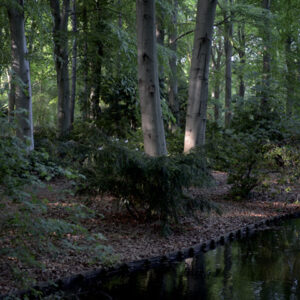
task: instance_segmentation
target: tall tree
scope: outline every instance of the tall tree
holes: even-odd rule
[[[16,102],[15,99],[15,81],[12,70],[8,71],[7,72],[7,79],[9,91],[8,96],[8,108],[9,120],[12,121],[13,119]]]
[[[82,63],[84,87],[82,95],[81,105],[82,109],[82,116],[83,120],[87,120],[90,113],[89,100],[89,90],[88,75],[89,71],[88,60],[88,26],[87,7],[87,3],[85,2],[84,1],[82,15],[83,31],[84,35],[83,48],[83,56]]]
[[[159,47],[163,48],[164,46],[165,34],[166,36],[165,27],[165,22],[164,20],[165,16],[165,12],[163,7],[161,7],[159,11],[159,13],[157,13],[156,22],[156,37]],[[164,67],[163,63],[158,62],[159,81],[159,85],[161,90],[161,95],[164,91],[165,85],[165,80]]]
[[[58,127],[59,135],[63,136],[69,132],[71,125],[71,117],[70,108],[71,110],[70,99],[69,74],[68,67],[68,23],[70,4],[70,0],[63,0],[61,8],[60,0],[50,0],[51,11],[53,18],[53,33],[54,49],[55,63],[57,76],[58,98]]]
[[[27,50],[25,33],[24,22],[24,0],[14,0],[9,3],[7,8],[10,27],[11,39],[11,52],[12,62],[13,86],[11,91],[11,95],[14,99],[17,112],[15,116],[17,124],[17,136],[27,143],[28,143],[27,150],[34,150],[33,126],[32,113],[32,99],[31,84],[29,63],[27,59]]]
[[[238,74],[239,82],[239,94],[240,100],[244,100],[246,88],[245,83],[244,76],[246,61],[246,43],[245,28],[245,24],[241,22],[238,27],[237,33],[238,37],[238,41],[239,45],[237,51],[239,56],[240,62],[240,66]]]
[[[267,112],[270,108],[269,102],[270,98],[270,91],[271,69],[271,64],[270,45],[271,47],[270,30],[269,25],[270,25],[268,13],[269,15],[270,11],[271,0],[262,0],[262,6],[266,13],[266,18],[264,31],[263,36],[264,43],[263,48],[263,65],[262,84],[262,88],[261,107],[262,111],[263,111]]]
[[[169,36],[170,49],[173,51],[169,59],[169,63],[171,74],[170,73],[169,86],[168,99],[171,110],[176,120],[176,125],[175,123],[174,130],[179,124],[179,111],[178,90],[177,67],[177,40],[176,42],[177,34],[177,29],[178,7],[178,0],[172,0],[173,7],[172,16],[172,22],[170,31]]]
[[[72,76],[71,97],[70,101],[71,105],[71,110],[70,108],[71,117],[70,115],[71,120],[70,121],[72,125],[74,121],[75,104],[76,92],[76,88],[77,68],[77,17],[76,0],[72,0],[72,31],[74,35],[74,38],[72,48]]]
[[[232,0],[226,0],[227,6],[224,15],[224,21],[225,19],[224,28],[224,38],[225,60],[225,127],[230,127],[231,115],[232,115],[231,110],[232,87],[232,52],[233,48],[232,46],[233,30],[233,26],[231,12]]]
[[[212,64],[214,75],[213,86],[213,90],[212,94],[214,102],[214,118],[216,122],[219,120],[220,116],[220,106],[221,106],[220,102],[221,82],[221,61],[223,54],[222,39],[220,38],[219,37],[213,45],[212,50]]]
[[[287,68],[286,77],[287,86],[286,105],[286,115],[290,117],[291,117],[293,112],[294,96],[295,91],[294,86],[295,71],[294,68],[293,56],[291,47],[292,43],[292,39],[289,35],[286,39],[285,44],[285,48],[286,64]]]
[[[298,64],[295,64],[297,56],[295,52],[295,46],[297,43],[297,37],[298,25],[295,26],[293,20],[297,19],[296,15],[299,15],[299,8],[298,11],[296,3],[292,0],[287,0],[283,7],[285,12],[282,15],[282,21],[281,25],[283,29],[281,33],[282,35],[282,39],[284,42],[285,47],[286,73],[286,115],[290,118],[293,114],[294,107],[295,101],[296,89],[295,78],[297,78],[296,69]]]
[[[209,66],[213,31],[213,27],[215,15],[217,0],[198,0],[197,8],[196,25],[194,37],[194,44],[190,74],[189,93],[187,110],[185,134],[184,147],[184,152],[187,152],[195,146],[200,146],[205,144],[206,120],[207,110],[208,88]]]
[[[92,115],[95,120],[100,116],[101,111],[100,104],[101,82],[101,78],[103,58],[103,49],[102,34],[104,26],[102,19],[104,14],[104,7],[103,7],[106,3],[106,1],[100,0],[93,0],[92,2],[93,11],[94,9],[93,16],[91,14],[90,17],[91,26],[98,30],[91,35],[91,42],[89,46],[89,53],[94,56],[89,58],[90,71],[90,101],[92,108]]]
[[[144,149],[147,154],[151,156],[159,156],[167,154],[164,129],[161,109],[157,59],[155,27],[155,0],[136,0],[137,24],[137,34],[138,56],[138,82],[142,121],[142,127],[144,138]]]

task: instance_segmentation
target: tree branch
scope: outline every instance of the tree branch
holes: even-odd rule
[[[176,42],[180,39],[194,32],[196,30],[192,29],[194,30],[190,30],[180,35],[171,42],[170,43],[170,44],[174,44]],[[228,20],[231,16],[227,16],[229,17],[223,18],[225,19],[213,25],[216,27],[217,27],[227,22]]]

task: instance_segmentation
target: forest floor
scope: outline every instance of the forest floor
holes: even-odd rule
[[[124,207],[119,207],[116,200],[109,196],[84,197],[72,195],[70,182],[63,180],[57,180],[51,183],[47,187],[39,189],[38,196],[49,200],[49,217],[61,219],[67,219],[67,214],[64,207],[72,206],[79,203],[85,204],[96,212],[96,217],[86,219],[82,224],[92,232],[103,234],[106,239],[101,242],[111,248],[107,261],[111,263],[138,260],[144,258],[161,255],[178,250],[215,238],[242,227],[275,216],[293,212],[300,207],[298,200],[300,196],[300,185],[287,187],[278,185],[275,181],[268,192],[260,190],[253,192],[251,199],[244,201],[232,201],[228,196],[230,186],[226,183],[227,175],[221,172],[212,172],[216,182],[213,187],[202,189],[191,188],[190,193],[194,195],[200,195],[216,203],[222,211],[221,216],[214,212],[210,213],[197,212],[197,220],[191,217],[180,218],[180,224],[172,225],[172,234],[163,237],[157,222],[148,223],[142,216],[139,220],[134,219]],[[46,267],[42,270],[37,268],[25,269],[29,274],[38,281],[47,281],[69,276],[102,267],[101,263],[90,265],[90,253],[80,254],[73,250],[69,250],[54,256],[41,255],[40,259]],[[13,276],[4,259],[0,257],[0,294],[14,291],[17,287]]]

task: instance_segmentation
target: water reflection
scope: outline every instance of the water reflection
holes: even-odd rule
[[[109,299],[107,295],[116,300],[129,299],[149,299],[153,300],[166,299],[202,299],[240,299],[244,300],[261,299],[300,299],[300,241],[299,237],[300,227],[300,220],[289,220],[280,227],[273,230],[261,232],[247,240],[227,244],[207,253],[201,253],[193,259],[188,259],[183,262],[163,267],[158,270],[152,270],[135,274],[130,277],[116,277],[104,284],[103,291],[107,294],[91,293],[80,299]]]

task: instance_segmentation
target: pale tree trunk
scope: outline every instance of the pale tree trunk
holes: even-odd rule
[[[163,22],[164,17],[164,13],[162,12],[161,11],[161,16],[157,17],[156,20],[156,39],[158,44],[162,47],[164,46],[165,35],[164,20]],[[160,91],[163,92],[164,92],[165,84],[164,72],[164,68],[163,63],[158,62],[158,67],[159,81]]]
[[[137,22],[137,34],[138,56],[138,82],[142,122],[142,127],[144,138],[144,147],[145,153],[151,156],[159,156],[167,154],[164,129],[161,106],[160,97],[158,74],[155,26],[155,5],[154,0],[136,0]]]
[[[287,69],[286,80],[287,84],[286,107],[286,116],[291,117],[293,113],[293,107],[295,91],[294,86],[294,82],[296,75],[294,71],[294,65],[291,46],[292,42],[291,36],[286,39],[285,46],[286,63]]]
[[[232,48],[233,26],[232,22],[231,9],[230,12],[225,12],[224,16],[225,22],[224,31],[224,38],[225,60],[225,126],[227,129],[230,125],[232,114],[231,110],[232,92],[232,60],[231,62],[232,56]],[[228,6],[226,6],[231,8],[232,4],[232,0],[225,0]]]
[[[268,19],[265,20],[267,20],[265,26],[264,34],[263,39],[264,39],[263,60],[263,64],[262,85],[261,110],[266,113],[269,111],[270,107],[269,103],[270,99],[270,91],[271,69],[271,64],[270,45],[271,41],[270,40],[270,30],[269,26],[270,26]],[[263,8],[269,11],[270,11],[271,0],[262,0],[262,4]]]
[[[221,67],[221,61],[223,53],[222,41],[220,38],[218,42],[212,48],[212,59],[213,65],[212,63],[213,69],[215,74],[213,84],[213,96],[212,94],[214,101],[214,119],[217,123],[220,117],[220,106],[221,108],[220,99],[220,89],[221,83],[220,79]]]
[[[70,0],[63,0],[61,9],[60,4],[60,0],[50,0],[50,5],[53,18],[53,33],[54,49],[55,63],[57,75],[58,101],[58,127],[59,135],[63,136],[69,133],[71,125],[71,117],[70,108],[71,110],[70,99],[69,74],[68,67],[68,21],[70,5]]]
[[[246,45],[245,30],[245,26],[244,24],[240,24],[238,30],[238,36],[239,44],[238,53],[240,61],[240,67],[238,76],[239,80],[239,96],[242,101],[244,100],[246,88],[244,79],[244,75],[246,63]]]
[[[208,88],[209,67],[213,29],[217,0],[198,0],[197,9],[196,25],[194,39],[194,44],[190,74],[189,93],[187,110],[186,123],[184,146],[184,152],[187,152],[191,149],[197,146],[201,146],[205,144],[206,120],[207,110]]]
[[[169,86],[168,101],[172,112],[176,120],[176,124],[172,124],[172,130],[176,130],[176,129],[179,124],[179,110],[178,91],[177,68],[177,40],[176,42],[177,34],[177,28],[178,6],[178,0],[173,0],[172,26],[169,37],[170,43],[170,49],[173,51],[169,60],[170,71],[171,71],[169,82]]]
[[[25,33],[24,22],[24,12],[23,7],[24,5],[23,0],[15,0],[8,6],[8,16],[10,25],[11,41],[12,67],[12,72],[14,75],[14,89],[12,89],[12,98],[14,92],[15,107],[17,111],[15,117],[17,124],[17,136],[27,143],[27,149],[30,151],[34,149],[33,127],[32,110],[32,97],[29,62],[26,57],[28,52],[27,50]]]
[[[101,82],[102,67],[103,49],[103,45],[100,37],[95,35],[93,42],[93,53],[94,55],[90,61],[90,101],[92,108],[92,115],[94,119],[99,119],[101,112],[100,104]],[[101,20],[102,9],[100,0],[95,1],[96,16],[95,20],[92,22],[93,26],[99,30],[103,27]]]
[[[76,11],[77,13],[76,6],[76,0],[72,0],[73,3],[72,8],[72,31],[74,35],[74,38],[72,48],[72,77],[71,98],[71,124],[73,124],[74,120],[75,105],[76,93],[76,88],[77,68],[77,20]]]
[[[9,121],[12,122],[14,118],[15,102],[15,77],[12,70],[8,71],[7,72],[7,79],[9,91],[8,92],[8,109]]]

